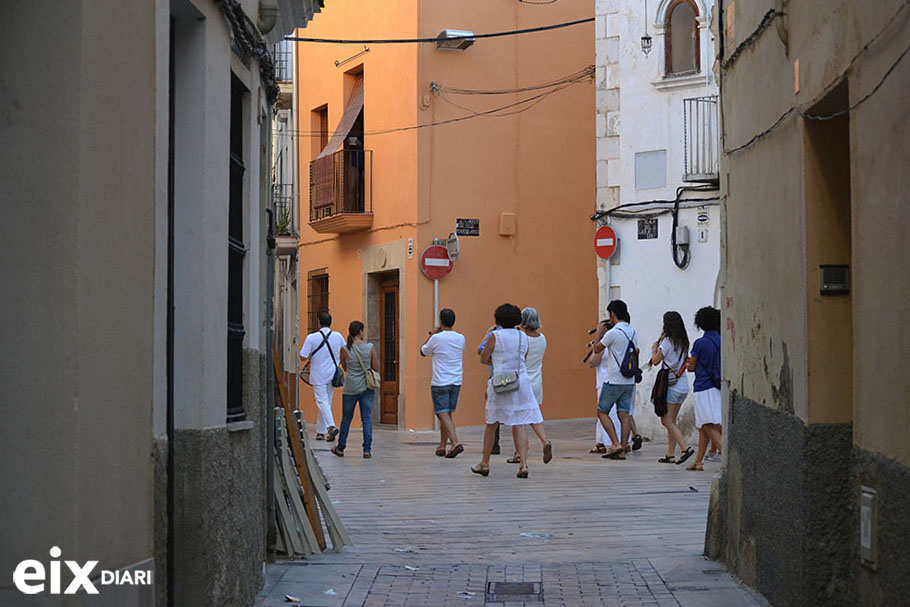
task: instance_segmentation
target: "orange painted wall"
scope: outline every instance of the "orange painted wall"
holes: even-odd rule
[[[506,302],[539,308],[549,347],[544,363],[544,417],[552,419],[594,415],[594,373],[580,364],[587,329],[597,321],[597,298],[590,214],[595,205],[594,84],[587,81],[551,95],[523,113],[505,117],[481,118],[389,135],[366,135],[366,148],[374,150],[374,227],[408,224],[395,229],[348,235],[329,240],[304,227],[300,251],[301,280],[305,282],[307,269],[330,267],[330,308],[342,332],[350,319],[362,317],[362,277],[357,248],[391,240],[415,238],[415,253],[406,270],[406,358],[401,369],[406,411],[405,428],[428,429],[434,426],[429,390],[431,363],[417,352],[433,323],[433,284],[417,269],[418,254],[436,238],[455,230],[455,218],[480,218],[481,236],[461,238],[461,255],[452,273],[440,282],[440,305],[457,311],[456,329],[466,335],[465,380],[455,421],[462,426],[482,423],[486,368],[480,365],[475,350],[498,304]],[[450,102],[481,112],[512,103],[536,93],[459,97],[445,92],[445,86],[478,89],[508,89],[550,81],[580,70],[594,61],[593,23],[560,30],[479,41],[465,51],[437,51],[434,45],[373,46],[365,58],[365,131],[442,121],[470,114]],[[593,16],[593,2],[563,2],[542,6],[485,0],[392,3],[397,12],[380,11],[368,0],[329,4],[306,31],[306,35],[342,38],[433,36],[445,28],[490,32],[533,27]],[[333,61],[353,54],[357,47],[299,44],[299,94],[301,113],[329,100],[331,129],[343,109],[341,76]],[[518,231],[514,237],[499,236],[499,217],[502,212],[517,213]],[[316,415],[308,390],[301,393],[307,420]],[[309,145],[301,147],[301,176],[308,175]],[[305,331],[305,289],[301,289],[301,328]],[[430,88],[431,81],[443,86],[438,96]]]

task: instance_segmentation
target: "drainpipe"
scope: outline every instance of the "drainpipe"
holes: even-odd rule
[[[267,502],[267,524],[266,547],[268,558],[274,555],[277,534],[276,519],[276,503],[274,487],[275,443],[275,379],[277,371],[274,367],[272,351],[274,340],[273,336],[274,326],[274,291],[275,255],[274,216],[272,208],[267,208],[268,224],[266,275],[267,276],[266,293],[266,360],[267,366],[266,389],[266,470]],[[269,207],[272,206],[271,197],[272,187],[269,191],[270,197]]]

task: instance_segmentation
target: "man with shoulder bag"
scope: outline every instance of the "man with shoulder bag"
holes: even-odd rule
[[[331,407],[335,387],[343,385],[345,375],[338,364],[341,348],[346,344],[343,336],[336,331],[331,330],[332,317],[328,312],[323,311],[318,314],[319,330],[307,336],[299,355],[303,363],[300,374],[301,380],[312,386],[315,401],[318,411],[316,426],[316,440],[334,441],[339,431],[335,425]]]
[[[635,384],[641,381],[641,370],[638,363],[639,350],[636,332],[630,325],[630,317],[627,305],[621,300],[612,300],[608,306],[609,319],[613,326],[593,348],[593,354],[603,353],[603,357],[608,359],[606,378],[601,387],[597,410],[598,417],[612,444],[602,457],[616,459],[625,459],[624,448],[631,430],[631,412],[633,404]],[[610,411],[615,405],[620,420],[621,437],[617,436],[615,426],[609,416]]]

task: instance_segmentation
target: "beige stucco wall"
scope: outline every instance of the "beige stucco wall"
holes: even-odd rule
[[[830,328],[846,321],[843,306],[819,310],[817,264],[843,262],[836,245],[818,234],[833,234],[844,228],[819,226],[814,215],[825,200],[810,166],[804,166],[803,155],[812,146],[803,119],[791,115],[771,134],[746,150],[726,156],[729,192],[727,211],[724,361],[726,377],[745,397],[781,408],[784,372],[792,373],[793,411],[807,423],[853,422],[855,445],[910,465],[910,413],[906,407],[910,388],[904,368],[910,329],[900,314],[910,289],[902,268],[910,250],[904,231],[910,223],[907,201],[908,131],[906,100],[910,87],[910,65],[904,60],[874,96],[849,114],[850,187],[852,211],[852,361],[830,360],[852,366],[852,390],[848,368],[811,390],[813,363],[826,368],[831,349]],[[735,148],[769,127],[793,104],[806,110],[832,90],[846,71],[851,105],[870,93],[897,58],[910,34],[910,17],[899,0],[872,3],[830,2],[822,10],[813,2],[791,0],[782,23],[790,47],[786,47],[774,26],[739,57],[734,69],[725,71],[725,148]],[[752,32],[771,3],[735,3],[734,46]],[[852,393],[852,403],[837,400],[839,387]],[[880,32],[884,33],[860,55],[861,48]],[[789,366],[782,358],[783,343],[788,345]],[[798,93],[793,62],[799,61]]]
[[[0,434],[3,500],[0,603],[17,605],[11,579],[16,563],[29,557],[47,562],[50,546],[60,546],[65,560],[100,560],[99,568],[118,569],[152,556],[152,324],[155,205],[155,4],[141,3],[124,12],[115,0],[86,2],[5,4],[0,25],[0,179],[3,305],[0,399],[4,420]]]
[[[910,467],[910,406],[910,382],[905,363],[910,357],[910,328],[902,302],[910,301],[910,282],[905,267],[910,255],[910,242],[906,234],[910,221],[910,186],[907,168],[910,164],[910,119],[907,112],[907,100],[910,95],[910,63],[905,59],[878,93],[851,115],[853,220],[854,382],[854,441],[858,446],[894,459]],[[910,38],[910,11],[904,10],[900,19],[893,24],[888,35],[864,57],[863,70],[851,82],[851,103],[874,87]],[[888,1],[869,8],[871,15],[859,14],[859,18],[869,23],[863,29],[868,32],[888,25],[900,2]]]

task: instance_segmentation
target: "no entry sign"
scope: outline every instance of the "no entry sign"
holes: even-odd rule
[[[596,232],[594,241],[595,247],[595,251],[599,257],[606,259],[610,258],[615,252],[617,245],[617,239],[614,230],[609,226],[601,226]]]
[[[453,265],[449,258],[448,251],[445,246],[437,245],[432,245],[423,251],[419,260],[420,267],[426,276],[431,279],[436,280],[444,277],[450,273]]]

